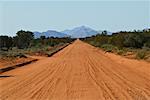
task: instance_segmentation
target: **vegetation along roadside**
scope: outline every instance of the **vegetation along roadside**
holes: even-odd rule
[[[129,58],[139,59],[143,59],[147,61],[150,61],[150,29],[146,29],[148,30],[136,31],[137,30],[131,31],[122,31],[114,33],[112,33],[112,35],[107,34],[107,31],[103,31],[101,34],[97,34],[97,35],[90,37],[82,38],[80,39],[96,47],[100,47],[101,48],[107,52],[112,52],[117,54],[122,55]]]
[[[29,31],[25,31],[21,30],[16,33],[16,36],[12,37],[8,36],[0,36],[0,69],[4,69],[4,72],[8,68],[13,66],[13,68],[15,68],[19,65],[25,64],[32,61],[36,61],[36,59],[33,59],[32,56],[42,56],[49,57],[56,53],[74,41],[75,40],[69,37],[59,38],[54,37],[50,37],[46,38],[45,36],[41,36],[40,38],[34,38],[34,37],[33,33]]]

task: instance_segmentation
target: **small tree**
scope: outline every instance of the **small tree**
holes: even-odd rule
[[[107,35],[107,31],[105,29],[101,34],[101,35],[106,36]]]
[[[4,48],[7,50],[11,48],[13,44],[12,38],[7,36],[0,36],[0,49],[3,50],[4,50]]]
[[[16,34],[18,35],[16,36],[17,42],[17,47],[21,49],[29,47],[31,42],[32,41],[34,37],[33,33],[29,31],[25,31],[21,30],[22,31],[18,31]]]
[[[126,35],[124,43],[125,46],[128,47],[141,48],[144,44],[144,38],[142,34],[138,33],[131,33],[127,35]]]

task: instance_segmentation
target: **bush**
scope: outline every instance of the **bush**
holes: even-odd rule
[[[121,55],[124,54],[125,51],[123,50],[117,50],[117,54]]]
[[[148,41],[145,43],[144,42],[144,47],[150,48],[150,40]]]
[[[17,54],[13,57],[22,58],[26,58],[28,57],[21,53],[18,54]]]
[[[105,44],[101,46],[106,52],[112,52],[118,50],[118,48],[110,44]]]
[[[23,52],[22,54],[20,50],[20,52],[10,50],[10,51],[5,52],[7,51],[0,51],[0,58],[27,58],[26,55],[25,56]]]
[[[138,51],[136,55],[136,58],[139,59],[144,59],[146,56],[146,51],[144,50],[140,50],[142,51]]]

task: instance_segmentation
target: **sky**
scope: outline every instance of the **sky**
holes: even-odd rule
[[[84,25],[94,29],[97,30],[106,30],[112,32],[114,32],[124,30],[129,31],[127,30],[132,30],[136,29],[137,30],[141,30],[145,28],[150,28],[150,1],[148,0],[104,0],[106,1],[100,0],[64,0],[55,0],[57,1],[49,0],[25,0],[27,1],[22,0],[18,1],[12,0],[0,0],[0,35],[6,35],[13,36],[17,33],[16,32],[22,29],[22,30],[37,31],[41,32],[49,30],[53,30],[62,31],[66,29],[72,29],[72,28]]]

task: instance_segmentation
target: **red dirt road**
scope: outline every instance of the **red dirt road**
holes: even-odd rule
[[[112,54],[106,53],[86,43],[85,43],[78,40],[53,56],[49,58],[45,58],[38,61],[32,64],[1,74],[2,75],[10,75],[10,77],[4,78],[0,78],[0,99],[3,100],[62,100],[150,100],[150,63],[142,61],[128,59]]]

